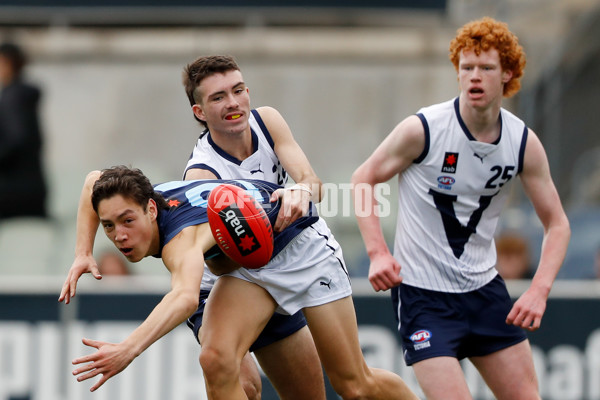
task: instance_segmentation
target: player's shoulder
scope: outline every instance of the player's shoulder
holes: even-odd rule
[[[255,112],[259,114],[261,118],[267,117],[280,115],[279,111],[273,107],[271,106],[261,106],[254,109]]]
[[[269,129],[275,128],[281,124],[285,120],[281,114],[278,110],[271,106],[262,106],[252,110],[252,117],[256,119],[256,121]]]
[[[206,146],[209,136],[209,131],[210,130],[206,129],[202,131],[202,132],[199,136],[196,143],[196,147]]]
[[[513,124],[523,127],[526,124],[523,120],[513,113],[505,108],[502,107],[500,110],[502,118],[504,123]]]

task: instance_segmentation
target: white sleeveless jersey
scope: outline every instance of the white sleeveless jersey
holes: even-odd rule
[[[522,169],[528,129],[522,121],[503,108],[500,113],[501,133],[499,138],[494,144],[479,142],[471,135],[459,114],[459,99],[456,99],[421,109],[417,114],[424,126],[426,140],[424,152],[399,177],[399,206],[394,255],[401,265],[401,274],[405,284],[430,290],[453,293],[468,292],[482,287],[496,276],[496,252],[493,238],[501,210],[509,193],[508,187]]]
[[[230,155],[213,142],[208,129],[201,134],[186,166],[184,174],[190,169],[203,169],[212,172],[219,179],[258,179],[284,186],[288,178],[288,174],[280,163],[274,151],[274,143],[270,134],[257,110],[252,110],[249,118],[253,147],[253,153],[244,160],[240,160]],[[201,288],[208,291],[214,284],[216,277],[205,267]]]

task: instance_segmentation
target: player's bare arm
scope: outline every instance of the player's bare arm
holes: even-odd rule
[[[423,151],[425,144],[424,128],[418,116],[410,116],[397,125],[394,129],[367,160],[354,172],[352,179],[355,208],[359,229],[363,238],[371,263],[369,271],[369,279],[375,291],[386,290],[401,283],[400,270],[400,265],[390,252],[387,246],[376,209],[378,203],[375,198],[374,191],[375,185],[387,181],[408,167]]]
[[[72,373],[78,376],[78,381],[83,381],[101,374],[102,376],[90,390],[95,391],[110,378],[124,370],[134,359],[156,341],[186,320],[197,308],[204,263],[202,254],[215,244],[214,240],[207,224],[185,228],[163,248],[162,258],[165,265],[171,274],[171,291],[167,293],[142,324],[137,328],[121,343],[110,343],[86,339],[82,339],[85,345],[98,349],[95,353],[75,359],[72,363],[79,366]]]
[[[531,201],[544,229],[544,236],[539,264],[529,289],[520,297],[507,317],[507,323],[516,325],[532,331],[539,328],[546,306],[546,302],[553,283],[565,257],[570,236],[570,229],[568,220],[561,204],[559,196],[551,177],[547,157],[539,138],[530,130],[528,136],[525,153],[523,170],[521,174],[521,179],[524,189]]]
[[[296,184],[291,189],[276,191],[273,195],[271,200],[281,199],[282,205],[273,229],[277,232],[283,230],[298,218],[307,214],[311,199],[314,203],[320,202],[322,197],[321,191],[322,183],[316,174],[304,152],[295,140],[289,127],[278,111],[271,107],[262,107],[258,110],[274,141],[274,151],[284,167]]]
[[[75,296],[77,283],[82,274],[90,272],[97,279],[102,279],[96,262],[92,254],[96,235],[99,224],[99,219],[92,207],[91,200],[91,195],[94,184],[101,174],[101,171],[96,171],[91,172],[87,175],[82,189],[78,206],[75,254],[75,258],[64,283],[59,298],[59,302],[64,300],[67,305],[71,298]]]

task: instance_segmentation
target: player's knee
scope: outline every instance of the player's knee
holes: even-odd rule
[[[330,374],[328,373],[330,381],[335,391],[345,400],[358,400],[376,398],[381,398],[381,386],[382,382],[374,376],[372,369],[368,368],[365,363],[363,370],[346,371],[345,373],[337,374],[335,372]]]
[[[338,393],[343,400],[360,400],[368,398],[362,389],[357,387],[348,386],[343,388]]]
[[[339,380],[335,382],[331,381],[332,385],[337,394],[344,400],[356,400],[363,399],[367,398],[367,392],[365,386],[354,380]]]
[[[211,347],[203,347],[201,351],[199,361],[204,374],[209,381],[213,384],[215,384],[232,379],[238,379],[239,373],[239,366],[234,357]]]

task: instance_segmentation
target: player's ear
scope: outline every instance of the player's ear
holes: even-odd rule
[[[196,117],[197,118],[203,121],[206,121],[205,115],[203,110],[201,106],[199,104],[195,104],[192,106],[192,110],[194,114]]]
[[[154,199],[149,199],[147,207],[147,212],[149,215],[152,221],[155,220],[156,220],[158,212],[158,208],[156,203]]]
[[[506,84],[507,83],[511,80],[513,75],[513,71],[511,70],[503,70],[502,73],[502,82]]]

